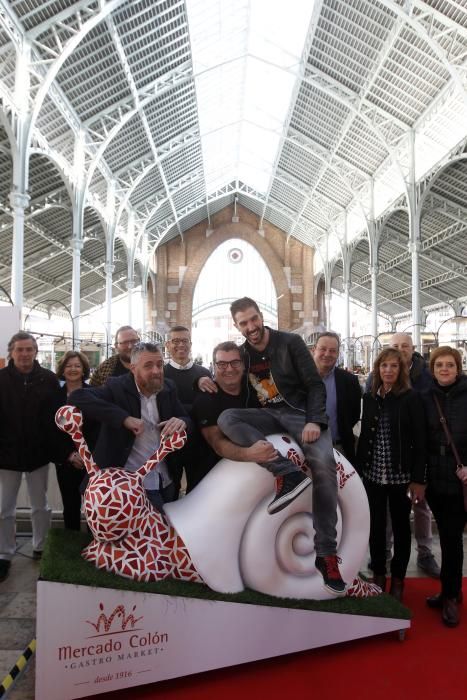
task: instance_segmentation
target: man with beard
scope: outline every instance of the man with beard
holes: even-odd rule
[[[333,455],[332,438],[327,426],[326,405],[326,391],[313,360],[302,338],[296,334],[277,331],[264,326],[262,315],[255,300],[245,297],[233,302],[230,308],[235,327],[247,339],[242,346],[243,359],[250,384],[255,389],[262,408],[228,409],[221,414],[218,424],[223,433],[236,444],[247,447],[273,433],[286,430],[302,448],[313,477],[313,521],[315,532],[316,568],[322,573],[325,588],[335,595],[346,595],[346,585],[340,574],[336,552],[337,494],[336,466]],[[273,514],[290,504],[312,481],[291,460],[279,455],[274,459],[258,463],[270,471],[275,480],[276,494],[268,507],[268,513]]]
[[[191,422],[177,396],[176,387],[172,381],[164,379],[163,356],[158,345],[147,342],[141,342],[134,346],[131,353],[129,374],[117,377],[110,377],[104,386],[78,390],[69,395],[69,403],[81,409],[85,418],[98,421],[102,424],[93,454],[95,460],[100,468],[119,467],[134,472],[145,463],[158,447],[161,440],[175,432],[191,429]],[[163,510],[164,503],[174,500],[175,494],[172,473],[178,469],[177,452],[170,455],[145,477],[144,484],[149,500],[159,510]]]
[[[130,360],[132,348],[140,341],[137,332],[130,326],[122,326],[117,331],[115,337],[115,347],[116,353],[101,363],[92,375],[90,381],[90,386],[100,386],[104,384],[110,376],[119,376],[127,374],[130,370]]]

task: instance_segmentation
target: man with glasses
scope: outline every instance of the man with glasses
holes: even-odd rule
[[[164,369],[165,376],[175,382],[179,399],[189,415],[194,400],[196,383],[202,377],[211,378],[209,370],[195,363],[191,356],[191,338],[189,328],[179,325],[170,329],[166,343],[166,349],[169,356],[169,360]],[[176,490],[179,494],[184,466],[185,469],[186,481],[186,493],[190,492],[200,480],[198,473],[200,445],[200,434],[195,431],[189,443],[183,449],[180,454],[180,474],[174,476]]]
[[[169,355],[169,360],[165,367],[165,377],[173,380],[176,385],[179,398],[187,410],[189,411],[193,402],[195,393],[193,387],[195,382],[202,377],[211,377],[209,370],[202,366],[195,363],[191,356],[191,348],[192,344],[189,329],[181,325],[170,328],[166,344],[166,349]]]
[[[205,387],[205,393],[199,393],[195,398],[192,409],[192,416],[201,433],[203,440],[197,472],[198,483],[222,457],[236,461],[259,462],[275,459],[278,454],[272,444],[266,440],[260,440],[249,447],[242,447],[232,442],[222,433],[217,424],[218,417],[226,408],[244,408],[248,406],[254,407],[260,405],[254,393],[249,394],[239,347],[235,343],[228,341],[215,346],[213,353],[214,383],[210,388],[206,388],[206,380],[202,380],[201,385]]]
[[[191,433],[192,423],[178,398],[175,386],[170,380],[164,380],[164,364],[160,347],[155,343],[141,342],[134,346],[131,352],[129,373],[111,378],[102,386],[76,390],[69,395],[69,403],[81,409],[85,419],[92,419],[102,424],[93,454],[95,460],[100,468],[118,467],[134,472],[154,453],[162,439],[174,433],[186,430]],[[161,512],[165,503],[176,499],[172,473],[177,471],[178,452],[169,455],[145,477],[144,484],[149,500]]]
[[[132,348],[139,342],[139,336],[135,329],[127,325],[119,328],[116,333],[115,338],[115,347],[116,353],[101,363],[91,376],[90,383],[91,386],[102,386],[110,376],[119,376],[127,374],[130,370],[130,360]]]

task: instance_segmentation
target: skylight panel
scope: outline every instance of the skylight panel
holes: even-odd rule
[[[308,0],[290,0],[285,13],[282,4],[258,0],[187,0],[190,37],[197,95],[197,102],[208,194],[213,186],[217,188],[228,182],[239,179],[260,192],[266,193],[281,144],[280,136],[283,130],[292,98],[314,4]]]

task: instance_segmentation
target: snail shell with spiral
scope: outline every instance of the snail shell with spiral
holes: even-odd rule
[[[270,473],[256,464],[238,462],[222,459],[189,495],[177,502],[166,504],[164,512],[185,543],[197,571],[209,587],[220,592],[238,592],[246,588],[275,596],[303,599],[332,599],[332,595],[324,589],[322,577],[315,568],[314,533],[312,507],[312,486],[307,489],[285,509],[273,515],[267,513],[267,504],[271,500],[274,482]],[[338,489],[337,553],[341,560],[340,570],[345,582],[353,583],[367,550],[369,533],[369,508],[364,488],[352,465],[338,452],[334,451]],[[304,456],[299,447],[289,436],[279,434],[267,437],[283,455],[292,452],[299,462],[304,463]]]

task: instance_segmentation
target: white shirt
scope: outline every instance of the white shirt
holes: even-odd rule
[[[149,398],[142,394],[137,386],[138,391],[141,403],[141,418],[144,424],[144,430],[142,434],[135,437],[132,449],[125,465],[125,469],[131,472],[137,471],[154,453],[160,443],[160,431],[157,427],[160,421],[159,413],[156,401],[156,394],[152,394]],[[169,475],[166,463],[162,461],[154,468],[149,473],[143,481],[143,485],[146,490],[159,490],[169,485],[172,480]]]
[[[169,364],[176,369],[181,370],[189,370],[194,364],[194,360],[190,360],[187,364],[183,365],[176,363],[173,359],[169,359],[168,365]]]

